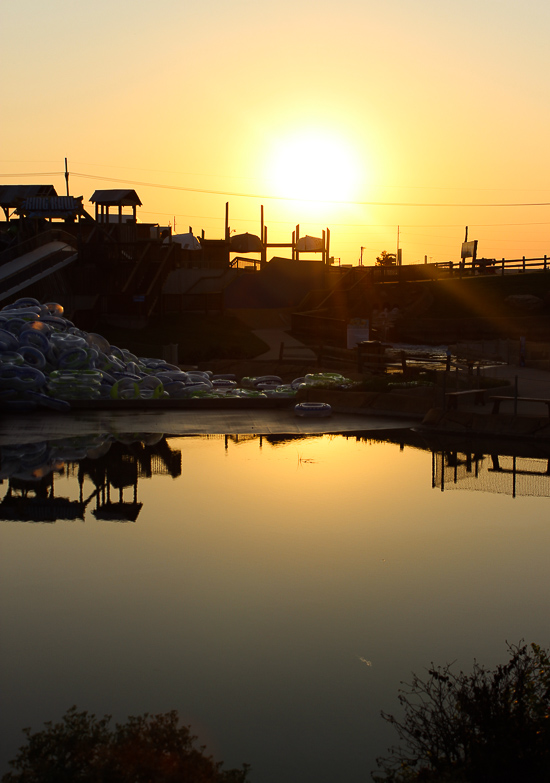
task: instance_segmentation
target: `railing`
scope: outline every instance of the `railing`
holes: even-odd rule
[[[550,257],[545,255],[541,257],[529,258],[524,256],[516,259],[477,259],[473,265],[471,261],[465,262],[441,262],[430,264],[414,264],[398,266],[381,266],[355,267],[348,271],[356,277],[362,276],[373,283],[388,282],[405,282],[417,280],[433,280],[480,275],[490,275],[534,271],[550,271]]]
[[[121,292],[123,294],[131,293],[135,287],[135,285],[143,271],[146,258],[150,253],[152,247],[152,243],[147,243],[142,251],[140,256],[137,260],[127,278]]]
[[[520,269],[525,272],[528,269],[541,269],[548,272],[549,267],[547,257],[546,255],[541,258],[528,259],[524,256],[520,259],[509,259],[507,260],[503,258],[500,262],[495,261],[495,270],[500,264],[501,274],[505,274],[506,270]]]
[[[463,263],[453,264],[453,262],[440,263],[433,265],[440,269],[445,269],[458,276],[480,274],[495,274],[499,273],[503,275],[508,271],[520,271],[524,272],[529,270],[550,271],[550,265],[548,257],[545,255],[541,257],[529,258],[523,256],[518,259],[488,259],[482,258],[468,264]]]

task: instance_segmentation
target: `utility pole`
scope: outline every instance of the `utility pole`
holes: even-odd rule
[[[399,224],[397,227],[397,240],[396,259],[396,266],[399,265],[399,234],[400,232],[399,228]]]

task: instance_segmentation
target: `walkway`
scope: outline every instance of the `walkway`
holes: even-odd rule
[[[317,357],[315,352],[299,341],[283,329],[258,329],[253,331],[259,338],[269,346],[268,351],[254,358],[258,360],[279,360],[279,358],[296,360],[297,361],[316,361]],[[282,357],[281,356],[281,344],[283,344]]]
[[[496,392],[501,394],[513,396],[515,392],[515,382],[517,377],[518,397],[524,397],[542,399],[550,399],[550,372],[533,368],[514,365],[502,365],[483,368],[482,372],[485,376],[504,379],[509,381],[511,385],[508,391]],[[548,416],[549,409],[546,404],[538,402],[519,402],[517,410],[519,415],[531,415],[543,417]],[[507,402],[502,405],[502,413],[513,413],[513,402]],[[484,406],[476,408],[478,412],[492,412],[492,404],[489,400]]]
[[[550,398],[550,372],[543,370],[527,367],[523,367],[511,365],[498,365],[482,368],[482,372],[484,376],[508,379],[513,386],[515,383],[515,378],[518,377],[518,392],[519,396],[542,398]]]
[[[314,351],[289,334],[292,308],[249,308],[247,309],[236,309],[229,311],[250,328],[262,341],[268,345],[268,350],[254,358],[258,360],[278,361],[280,357],[281,343],[283,343],[283,359],[291,359],[300,362],[316,361],[317,357]]]

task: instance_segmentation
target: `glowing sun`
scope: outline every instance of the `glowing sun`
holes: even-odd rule
[[[313,129],[281,138],[276,142],[274,152],[270,162],[269,178],[276,188],[278,194],[294,199],[336,201],[353,200],[358,182],[358,166],[352,150],[342,139],[328,133]]]

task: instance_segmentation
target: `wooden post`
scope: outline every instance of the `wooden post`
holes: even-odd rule
[[[294,230],[292,233],[292,255],[291,253],[292,260],[295,260],[296,256],[296,252],[295,248],[296,244],[296,233]]]
[[[296,226],[296,244],[297,246],[300,236],[300,228],[298,223]],[[299,252],[296,248],[295,257],[295,258],[298,262],[299,258]]]
[[[330,230],[327,226],[326,233],[326,261],[328,267],[330,264]]]
[[[229,202],[226,202],[225,209],[225,241],[229,241]]]
[[[265,227],[264,224],[264,207],[262,204],[260,209],[261,213],[261,217],[260,238],[262,243],[260,265],[261,267],[265,264],[266,260],[266,242],[264,239],[264,234],[267,232],[264,232]]]

